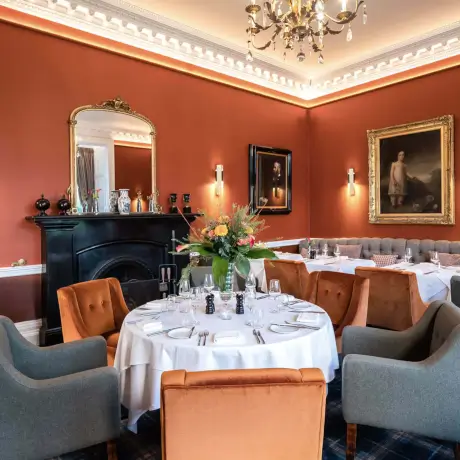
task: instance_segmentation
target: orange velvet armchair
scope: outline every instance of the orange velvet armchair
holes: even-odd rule
[[[108,364],[113,365],[114,359],[119,337],[119,333],[124,319],[129,312],[123,297],[119,281],[114,278],[109,278],[79,283],[59,289],[57,293],[58,297],[64,342],[69,342],[93,336],[103,336],[107,342],[107,350]]]
[[[280,260],[265,260],[264,265],[267,283],[267,289],[271,279],[278,279],[280,282],[282,292],[288,294],[292,295],[297,298],[305,301],[309,275],[305,263],[302,261]]]
[[[382,268],[366,267],[361,267],[356,269],[356,274],[370,280],[370,289],[368,315],[368,324],[374,326],[399,331],[406,330],[419,321],[423,315],[427,308],[420,296],[416,275],[414,273]]]
[[[356,275],[348,274],[337,272],[322,271],[312,272],[309,276],[309,283],[307,293],[307,300],[321,307],[328,313],[334,326],[337,345],[339,352],[341,351],[341,340],[344,327],[351,325],[366,327],[369,295],[369,281]]]
[[[163,460],[252,460],[256,459],[273,460],[321,460],[324,429],[326,386],[323,374],[319,369],[252,369],[248,370],[230,370],[195,372],[188,372],[181,370],[164,372],[162,376],[161,393],[161,412]]]

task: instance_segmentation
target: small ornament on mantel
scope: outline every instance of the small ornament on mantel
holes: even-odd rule
[[[139,190],[135,193],[137,194],[136,205],[136,211],[137,213],[141,213],[142,211],[142,192],[143,191]]]
[[[236,314],[244,314],[244,295],[240,293],[236,294]]]
[[[205,297],[206,303],[206,314],[212,314],[215,312],[214,295],[215,294],[210,293]]]
[[[171,205],[169,211],[169,212],[174,214],[178,213],[178,209],[176,205],[177,199],[177,194],[175,193],[171,193],[169,197],[169,200]]]
[[[69,200],[64,196],[66,195],[62,195],[62,197],[57,203],[57,207],[59,211],[59,215],[65,215],[69,214],[69,210],[71,209],[71,204]]]
[[[39,211],[38,216],[45,216],[47,215],[46,211],[50,208],[50,201],[44,197],[44,194],[41,194],[41,198],[38,199],[35,203],[35,208]]]
[[[184,214],[188,214],[192,212],[192,210],[190,204],[190,195],[189,193],[185,193],[184,195],[183,193],[183,204],[184,202],[183,212]]]

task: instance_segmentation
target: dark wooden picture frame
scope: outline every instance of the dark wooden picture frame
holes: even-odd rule
[[[292,151],[285,149],[267,147],[249,144],[249,199],[251,206],[251,210],[263,214],[289,214],[292,210]]]

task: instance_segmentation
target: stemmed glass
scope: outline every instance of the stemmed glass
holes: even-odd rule
[[[270,309],[270,312],[275,314],[280,313],[280,311],[285,309],[288,307],[289,303],[289,296],[285,294],[280,294],[276,299],[276,306]]]
[[[341,258],[340,257],[340,250],[339,245],[336,245],[334,249],[334,254],[337,259]]]
[[[253,326],[256,330],[257,329],[263,328],[264,324],[263,320],[264,316],[264,311],[263,309],[259,307],[254,307],[253,310],[252,314],[253,318]]]
[[[323,256],[326,257],[327,257],[329,248],[328,249],[328,245],[326,242],[323,247]]]
[[[406,263],[410,263],[412,258],[412,253],[411,248],[407,248],[406,251],[405,257],[405,261]]]
[[[232,316],[230,310],[229,305],[228,305],[233,296],[233,292],[231,291],[227,291],[223,290],[225,291],[220,291],[220,298],[224,303],[224,308],[220,315],[221,319],[228,320],[232,318]]]
[[[247,276],[245,283],[245,287],[247,288],[251,288],[255,289],[256,287],[256,279],[254,274],[251,270]]]
[[[281,294],[281,290],[280,281],[277,279],[272,279],[271,281],[270,279],[269,290],[269,296],[274,300]]]
[[[246,287],[244,295],[244,305],[245,309],[247,309],[249,314],[249,318],[246,322],[245,324],[251,327],[253,326],[253,322],[252,318],[253,308],[255,307],[256,299],[256,293],[255,289],[247,287]]]
[[[440,263],[439,256],[437,251],[434,251],[431,258],[431,262],[434,264],[439,268],[440,268]]]
[[[207,294],[211,293],[214,288],[214,280],[212,274],[206,274],[205,276],[203,288],[204,290]]]

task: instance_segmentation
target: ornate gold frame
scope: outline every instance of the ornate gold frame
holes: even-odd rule
[[[150,119],[143,115],[133,110],[127,102],[118,97],[117,98],[105,101],[100,104],[82,106],[75,109],[71,113],[69,121],[70,129],[70,171],[71,175],[70,188],[72,207],[76,206],[75,192],[76,188],[76,173],[75,169],[76,147],[76,127],[77,123],[76,116],[81,112],[87,110],[96,110],[120,113],[135,117],[145,122],[150,126],[152,165],[152,193],[154,193],[156,189],[156,129]]]
[[[453,225],[455,221],[454,167],[454,143],[453,134],[454,118],[451,114],[433,119],[386,128],[368,131],[369,159],[369,222],[375,224],[410,224]],[[385,138],[434,130],[441,129],[441,138],[442,142],[441,149],[442,187],[442,213],[430,214],[412,214],[406,213],[396,214],[382,214],[380,208],[381,203],[380,194],[380,140]]]

